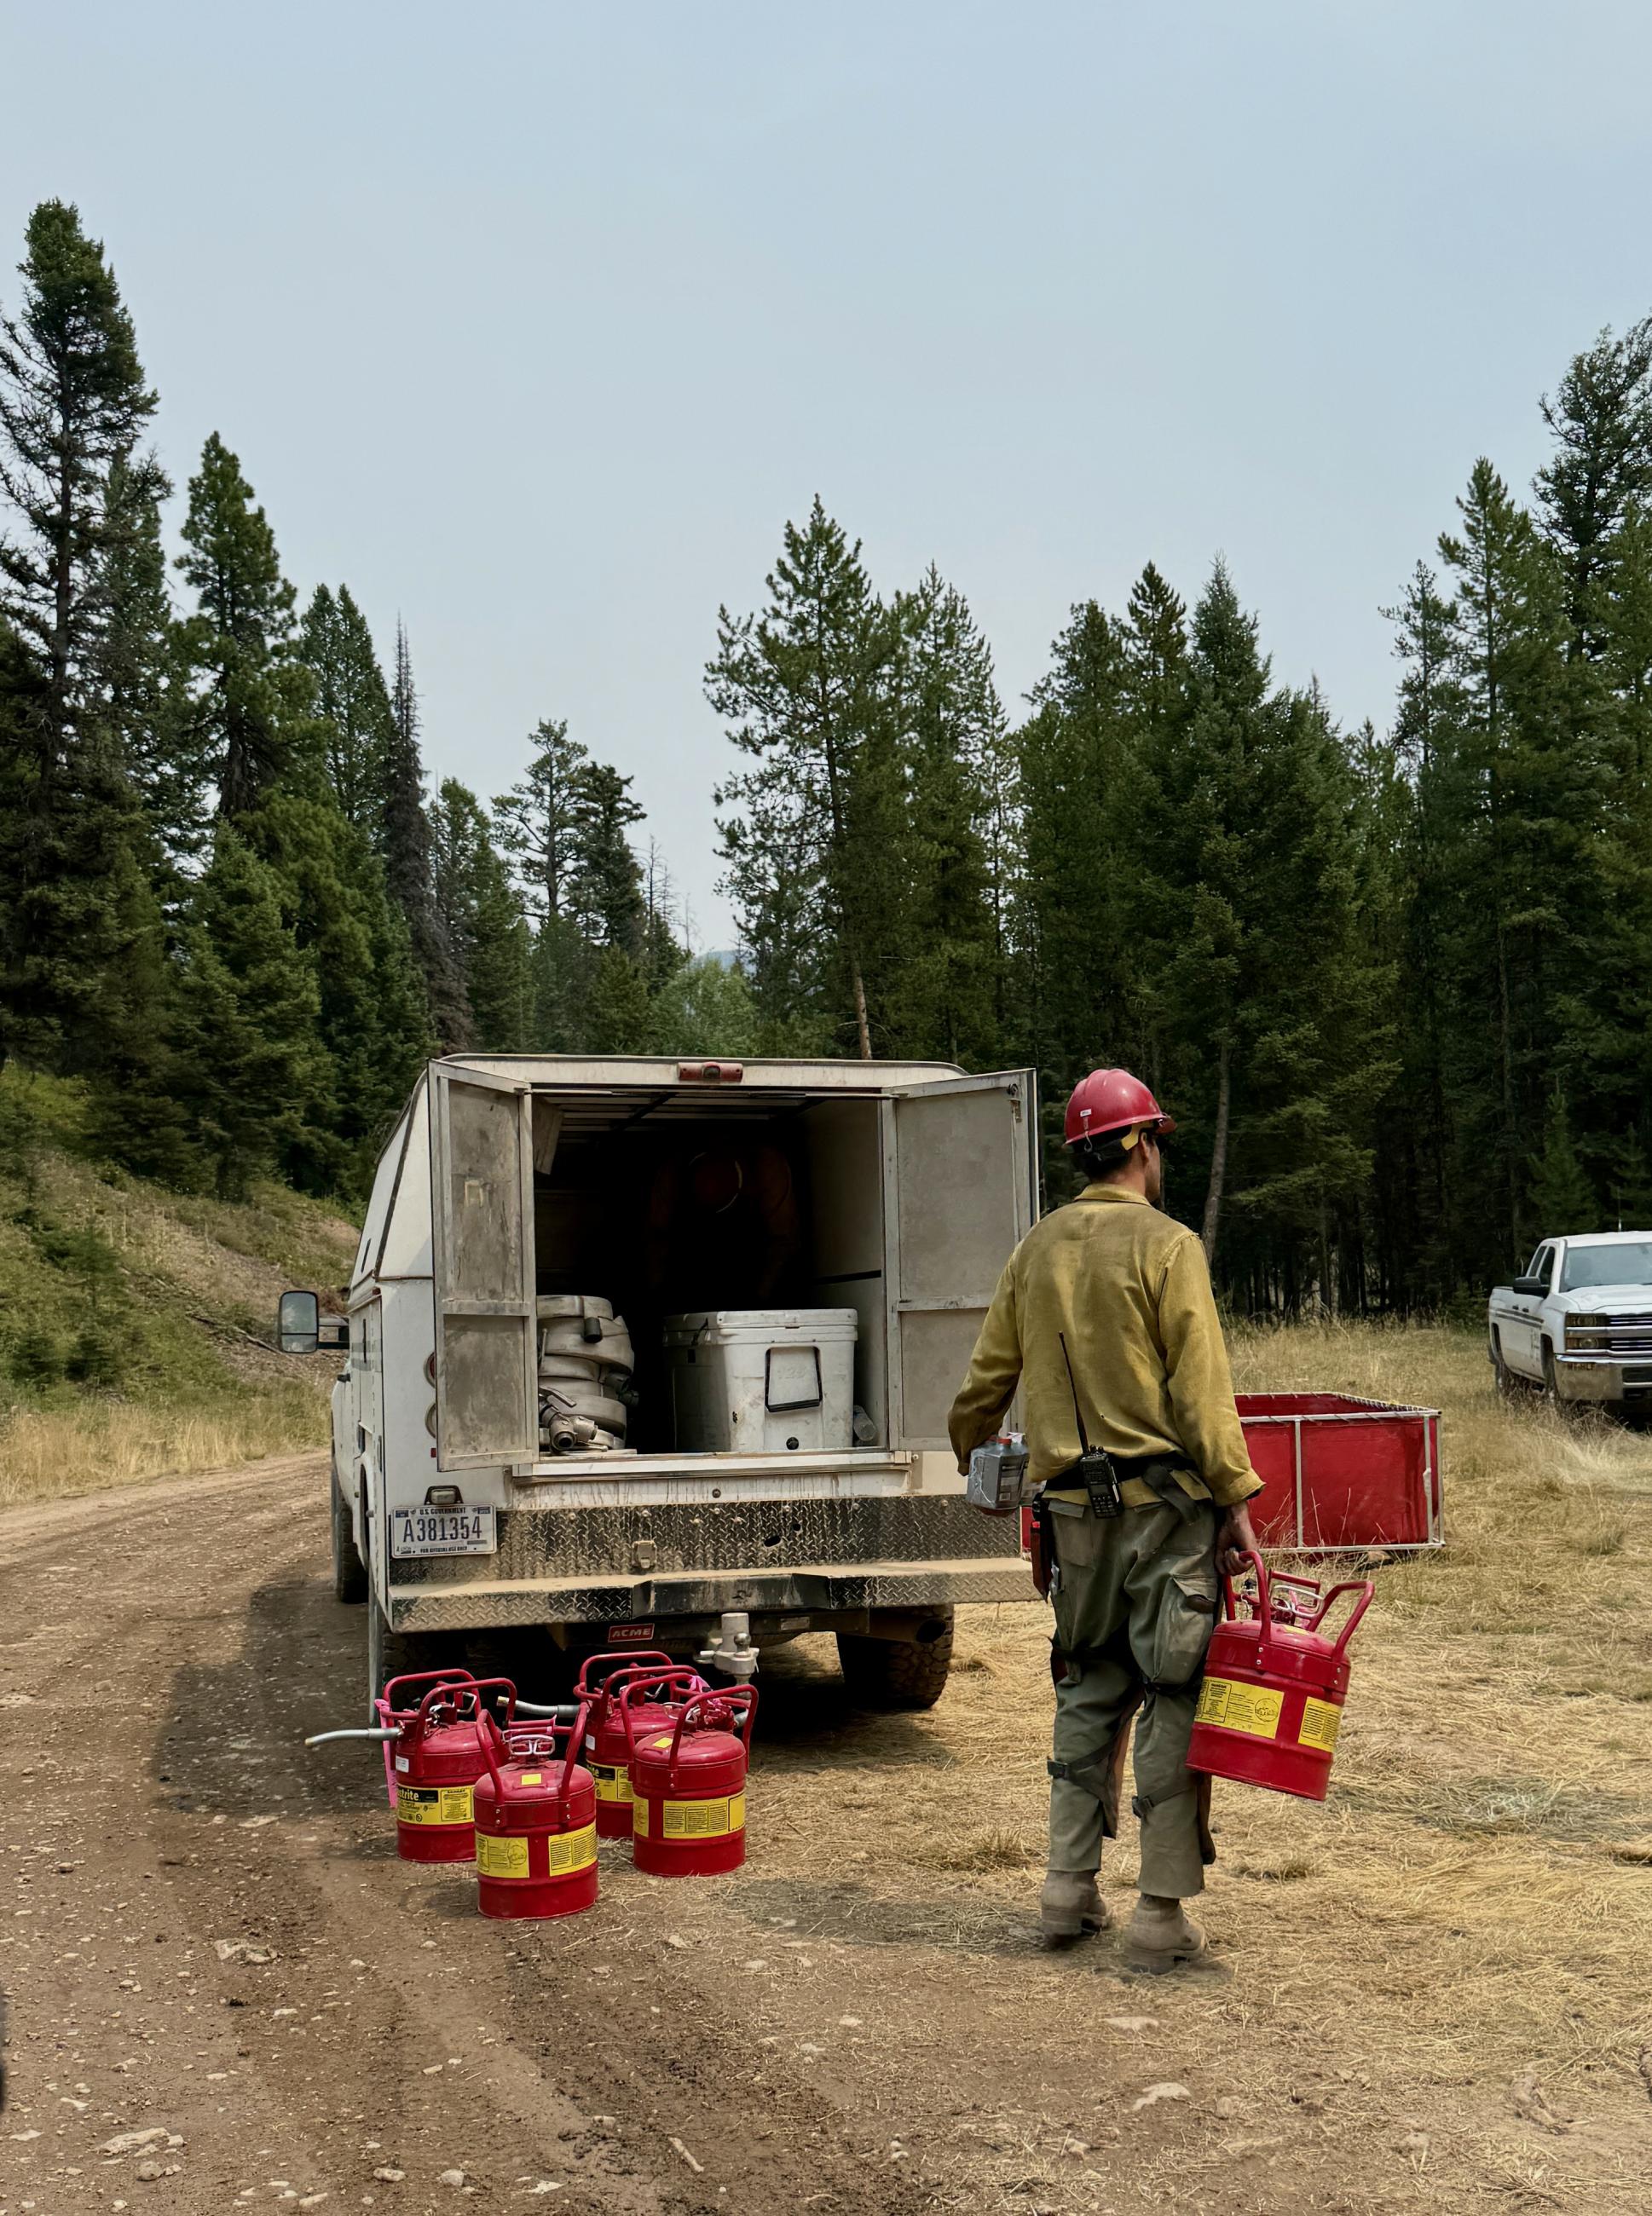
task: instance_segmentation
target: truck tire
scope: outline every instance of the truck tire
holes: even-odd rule
[[[330,1484],[332,1568],[335,1597],[341,1604],[359,1604],[367,1598],[368,1583],[367,1570],[357,1550],[348,1509],[335,1478]]]
[[[1557,1407],[1564,1409],[1565,1406],[1559,1391],[1557,1368],[1551,1343],[1545,1339],[1542,1344],[1542,1360],[1543,1388],[1545,1397]]]
[[[845,1689],[857,1706],[893,1711],[920,1711],[934,1708],[945,1689],[953,1649],[953,1628],[950,1619],[940,1635],[927,1642],[890,1640],[839,1633],[836,1637]]]
[[[1518,1392],[1519,1382],[1503,1358],[1499,1335],[1494,1331],[1491,1339],[1491,1358],[1494,1373],[1495,1389],[1500,1397],[1507,1400],[1513,1399]]]

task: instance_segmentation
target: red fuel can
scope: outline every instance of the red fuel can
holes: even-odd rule
[[[638,1870],[669,1876],[719,1874],[742,1866],[746,1854],[746,1788],[749,1744],[758,1695],[750,1685],[695,1693],[673,1708],[671,1725],[640,1737],[632,1723],[644,1689],[634,1684],[621,1696],[621,1713],[626,1722],[633,1803],[633,1860]]]
[[[1326,1797],[1349,1674],[1346,1647],[1374,1595],[1369,1580],[1344,1582],[1321,1595],[1310,1579],[1290,1579],[1291,1606],[1276,1608],[1267,1568],[1257,1554],[1246,1557],[1256,1574],[1258,1592],[1249,1616],[1241,1617],[1231,1581],[1224,1578],[1224,1616],[1212,1633],[1187,1760],[1191,1769],[1320,1802]],[[1327,1613],[1341,1595],[1359,1596],[1335,1638],[1321,1631]]]
[[[484,1767],[480,1731],[490,1720],[481,1696],[490,1690],[502,1692],[508,1717],[515,1708],[515,1687],[506,1679],[478,1680],[443,1673],[432,1684],[428,1677],[398,1679],[385,1689],[385,1701],[400,1735],[391,1745],[398,1856],[421,1862],[466,1862],[474,1856],[473,1788]],[[398,1712],[391,1701],[398,1687],[422,1682],[429,1686],[414,1709]]]
[[[675,1691],[680,1700],[705,1687],[706,1681],[687,1665],[675,1665],[663,1651],[634,1652],[624,1653],[607,1653],[590,1657],[583,1664],[574,1687],[574,1700],[590,1702],[590,1720],[585,1741],[585,1759],[595,1782],[597,1835],[601,1838],[629,1837],[633,1827],[627,1729],[620,1710],[620,1697],[629,1684],[645,1681],[652,1692]],[[634,1729],[639,1739],[675,1722],[676,1709],[661,1698],[638,1708]]]
[[[550,1747],[549,1756],[513,1748],[489,1716],[480,1742],[485,1771],[475,1788],[475,1851],[480,1913],[498,1919],[548,1918],[576,1912],[595,1905],[598,1893],[595,1783],[589,1771],[578,1764],[589,1713],[583,1705],[572,1724],[534,1725],[532,1739]]]

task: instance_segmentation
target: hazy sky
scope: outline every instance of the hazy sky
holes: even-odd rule
[[[971,600],[1014,705],[1078,597],[1118,604],[1150,557],[1191,597],[1221,549],[1285,680],[1319,677],[1345,723],[1389,713],[1392,664],[1378,612],[1442,526],[1478,452],[1524,488],[1543,452],[1538,398],[1593,332],[1652,309],[1647,237],[1652,11],[1641,5],[1392,0],[996,6],[913,0],[502,6],[100,4],[52,10],[0,0],[0,299],[33,201],[71,197],[110,251],[162,399],[158,444],[180,485],[213,428],[242,456],[296,583],[348,582],[386,646],[402,612],[424,699],[428,765],[491,796],[517,775],[533,721],[553,714],[630,773],[707,943],[727,943],[709,795],[729,754],[700,690],[719,604],[755,606],[785,520],[820,493],[890,589],[933,560]]]

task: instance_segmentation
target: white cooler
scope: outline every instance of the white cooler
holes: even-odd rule
[[[675,1450],[681,1453],[748,1453],[849,1450],[854,1443],[854,1364],[857,1314],[851,1308],[695,1312],[666,1319],[665,1340],[671,1375]]]

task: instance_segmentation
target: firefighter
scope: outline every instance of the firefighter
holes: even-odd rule
[[[1139,1898],[1125,1935],[1125,1961],[1142,1970],[1167,1971],[1201,1953],[1204,1937],[1182,1904],[1201,1892],[1209,1859],[1208,1788],[1185,1764],[1203,1665],[1217,1608],[1217,1563],[1231,1573],[1255,1542],[1246,1501],[1261,1487],[1248,1458],[1205,1261],[1198,1236],[1157,1209],[1163,1185],[1159,1140],[1175,1129],[1145,1085],[1123,1069],[1097,1069],[1080,1082],[1067,1105],[1064,1136],[1088,1184],[1076,1200],[1042,1218],[1006,1265],[950,1417],[950,1437],[964,1471],[972,1450],[996,1434],[1019,1383],[1032,1483],[1044,1485],[1038,1513],[1051,1567],[1057,1702],[1051,1773],[1050,1851],[1039,1912],[1046,1943],[1061,1947],[1110,1923],[1095,1884],[1103,1838],[1116,1837],[1125,1750],[1135,1719],[1133,1812],[1140,1822]],[[1117,1477],[1119,1514],[1099,1513],[1076,1474],[1084,1442],[1106,1452],[1083,1463],[1106,1508],[1106,1464]]]

